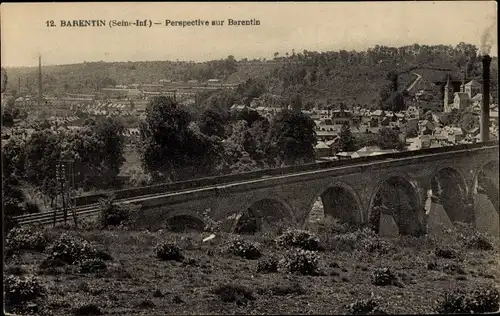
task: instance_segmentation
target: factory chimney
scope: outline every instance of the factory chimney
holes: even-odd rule
[[[490,103],[489,99],[490,95],[490,71],[491,57],[488,55],[484,55],[482,58],[483,75],[482,98],[481,119],[480,124],[481,138],[481,142],[485,142],[489,140],[489,125]]]

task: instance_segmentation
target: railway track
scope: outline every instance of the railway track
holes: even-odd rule
[[[21,215],[13,218],[20,225],[28,225],[32,224],[41,225],[46,225],[54,223],[54,211],[53,211]],[[151,200],[156,198],[170,195],[181,194],[198,190],[196,189],[190,189],[174,192],[164,192],[131,197],[122,199],[118,199],[115,203],[118,205],[124,205],[138,203],[148,200]],[[73,211],[77,218],[79,218],[98,215],[100,211],[101,203],[93,203],[88,205],[78,206],[72,210],[68,210],[66,219],[69,221],[73,221]],[[64,213],[59,209],[55,214],[55,222],[58,223],[64,222]],[[217,185],[200,188],[205,190],[216,189],[220,186]]]

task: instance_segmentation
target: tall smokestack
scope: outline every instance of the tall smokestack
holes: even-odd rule
[[[39,61],[38,82],[39,86],[38,97],[38,108],[41,109],[43,96],[42,95],[42,78],[41,59],[41,55],[39,55]]]
[[[490,102],[489,98],[490,94],[490,70],[491,58],[489,55],[485,55],[482,57],[483,77],[482,105],[480,126],[481,134],[481,141],[485,142],[489,140],[489,120]]]

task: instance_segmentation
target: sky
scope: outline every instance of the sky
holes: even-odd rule
[[[429,45],[455,45],[463,41],[480,47],[483,34],[491,34],[489,40],[492,44],[490,55],[498,55],[497,34],[497,5],[495,1],[451,1],[409,2],[302,2],[233,3],[229,2],[207,3],[33,3],[3,3],[0,8],[1,28],[1,67],[37,66],[38,53],[42,55],[44,65],[67,64],[96,61],[190,60],[201,61],[225,58],[232,54],[236,59],[247,58],[263,58],[272,59],[275,52],[282,54],[297,51],[365,50],[376,45],[401,46],[415,43]],[[205,20],[225,20],[224,26],[186,27],[164,26],[167,19],[176,21]],[[60,20],[106,20],[106,27],[61,27]],[[111,20],[134,21],[138,19],[161,23],[150,27],[108,27]],[[257,19],[261,22],[259,26],[228,26],[228,19],[239,20]],[[54,20],[56,27],[47,27],[46,22]]]

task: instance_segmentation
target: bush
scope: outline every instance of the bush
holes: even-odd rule
[[[493,247],[493,243],[489,237],[485,234],[479,232],[475,232],[467,237],[466,236],[465,243],[466,247],[472,249],[487,250],[485,251],[493,250],[494,246]]]
[[[257,226],[257,221],[254,215],[248,210],[242,214],[237,223],[237,225],[235,229],[235,233],[240,234],[253,234],[257,232],[259,230]]]
[[[345,307],[347,314],[354,315],[379,315],[386,314],[384,311],[379,308],[378,303],[375,299],[371,298],[370,299],[360,300],[357,301],[353,303],[346,305]]]
[[[378,250],[387,250],[389,247],[387,243],[382,242],[373,230],[367,227],[363,227],[352,232],[343,234],[325,236],[324,241],[326,248],[330,250],[343,251],[351,251],[356,249],[360,249],[365,250],[372,252]]]
[[[80,240],[63,233],[57,240],[46,249],[48,256],[47,261],[60,261],[69,264],[73,264],[80,261],[87,259],[95,258],[97,251],[90,243],[84,240]]]
[[[278,264],[279,260],[277,258],[273,257],[267,257],[259,260],[257,266],[257,272],[266,273],[278,272]]]
[[[239,285],[226,284],[226,285],[219,286],[213,289],[213,293],[218,295],[224,302],[236,302],[237,305],[246,305],[249,300],[254,300],[253,292],[245,286]]]
[[[33,227],[15,227],[9,231],[6,240],[6,250],[8,253],[19,250],[30,250],[43,251],[46,247],[49,241],[49,238],[46,232],[37,229]]]
[[[93,315],[102,315],[102,312],[98,305],[94,303],[84,303],[72,309],[74,315],[80,316]]]
[[[254,244],[240,239],[236,239],[231,241],[230,241],[228,246],[227,247],[227,251],[232,254],[247,259],[254,260],[252,259],[257,259],[261,257],[261,253],[257,246]]]
[[[28,301],[34,300],[42,295],[43,289],[39,283],[38,280],[32,277],[27,277],[23,278],[12,275],[4,278],[5,292],[5,300],[8,305],[18,305]]]
[[[183,257],[181,248],[176,245],[177,244],[166,242],[162,243],[159,243],[155,248],[155,253],[157,257],[163,260],[167,260],[182,261]]]
[[[380,269],[376,269],[372,274],[372,284],[379,286],[396,285],[400,285],[399,281],[395,274],[388,268],[384,268]]]
[[[317,222],[316,225],[317,225],[318,233],[335,234],[342,234],[350,232],[352,230],[352,226],[347,223],[343,223],[337,218],[330,216],[325,216],[322,220]]]
[[[94,252],[93,256],[94,258],[103,260],[104,261],[108,261],[113,259],[111,255],[105,251],[101,250],[102,249],[98,249]]]
[[[362,248],[369,253],[376,253],[374,252],[383,253],[388,253],[394,248],[387,242],[382,240],[377,237],[375,238],[369,238],[365,240],[362,244]]]
[[[305,250],[313,250],[311,251],[319,250],[320,246],[319,242],[319,238],[314,234],[308,231],[295,229],[288,229],[281,235],[276,238],[275,241],[278,247],[283,248],[290,248],[294,247],[301,248]]]
[[[154,308],[156,306],[153,301],[149,300],[145,299],[147,300],[143,300],[136,305],[139,308]]]
[[[101,271],[106,270],[107,267],[105,263],[102,259],[93,258],[91,259],[86,259],[80,262],[79,269],[78,271],[81,273],[93,273]]]
[[[439,257],[447,259],[455,259],[459,258],[459,253],[457,250],[450,248],[437,246],[434,251],[436,256]]]
[[[115,204],[113,196],[108,199],[101,201],[101,210],[99,214],[99,221],[100,225],[104,228],[111,226],[118,226],[125,223],[129,218],[129,213],[125,206]]]
[[[496,312],[500,309],[499,300],[499,292],[495,287],[491,286],[489,287],[479,287],[473,290],[469,291],[459,288],[449,291],[445,293],[443,299],[439,300],[435,311],[441,314],[466,313],[481,313]]]
[[[319,255],[315,252],[307,250],[299,249],[294,249],[289,251],[285,255],[285,257],[280,260],[278,264],[278,270],[283,272],[294,273],[299,273],[305,275],[319,275]]]

